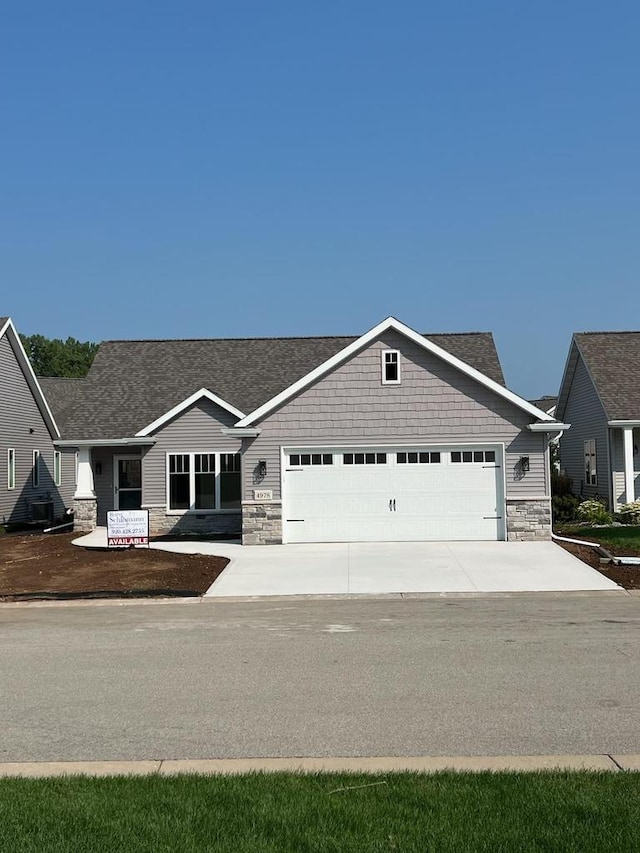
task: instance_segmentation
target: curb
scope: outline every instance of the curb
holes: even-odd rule
[[[616,772],[640,771],[640,754],[618,755],[597,754],[593,755],[544,755],[381,757],[315,757],[161,760],[115,761],[23,762],[0,763],[0,778],[45,778],[71,776],[107,777],[116,776],[172,776],[180,774],[213,775],[228,775],[250,773],[382,773],[399,772],[432,773],[445,771],[466,772],[606,771]]]

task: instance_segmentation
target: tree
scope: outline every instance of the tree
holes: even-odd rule
[[[71,378],[82,378],[87,374],[98,348],[98,344],[90,342],[81,342],[72,337],[68,337],[65,341],[58,339],[49,339],[41,335],[33,335],[29,336],[21,335],[22,342],[35,373],[42,376],[55,376]]]

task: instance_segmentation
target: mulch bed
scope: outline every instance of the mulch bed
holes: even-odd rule
[[[640,589],[640,567],[627,567],[600,563],[600,555],[596,549],[586,546],[563,542],[557,542],[566,550],[600,572],[609,579],[626,589]],[[632,549],[626,548],[622,549],[604,546],[607,551],[615,556],[640,556],[640,554]]]
[[[78,534],[11,533],[0,536],[0,600],[9,601],[28,599],[175,596],[198,596],[205,592],[229,562],[227,558],[212,556],[173,553],[144,548],[110,550],[81,548],[70,543]]]

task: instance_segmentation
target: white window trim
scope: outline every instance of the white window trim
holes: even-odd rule
[[[33,450],[32,459],[32,488],[40,488],[40,450]]]
[[[589,439],[584,441],[584,476],[585,486],[598,486],[597,471],[597,458],[596,439]],[[592,468],[590,472],[591,477],[593,477],[593,481],[589,481],[587,469],[587,459],[592,460]],[[590,447],[592,444],[593,450],[591,451]]]
[[[382,384],[387,385],[397,385],[401,384],[401,355],[399,350],[391,349],[385,349],[381,351],[381,374]],[[387,363],[386,358],[387,354],[395,354],[397,357],[397,363],[398,379],[386,379],[386,365]]]
[[[7,448],[7,491],[15,490],[16,474],[16,457],[14,448]]]
[[[62,455],[60,451],[54,449],[54,458],[53,462],[54,472],[54,485],[57,487],[61,486],[62,482]]]
[[[225,454],[234,455],[240,454],[240,451],[222,450],[209,450],[183,451],[172,451],[166,453],[165,467],[166,485],[166,514],[171,516],[192,515],[205,515],[231,514],[240,512],[242,507],[225,509],[218,508],[214,509],[198,509],[191,505],[189,509],[184,510],[176,509],[170,509],[170,481],[169,460],[170,456],[189,456],[189,485],[190,499],[195,500],[195,455],[215,455],[216,459],[215,488],[215,498],[216,508],[220,503],[220,480],[221,470],[220,457]],[[240,478],[242,495],[242,457],[241,459]]]

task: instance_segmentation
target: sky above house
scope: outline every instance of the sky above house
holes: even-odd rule
[[[4,4],[0,20],[0,314],[10,314],[22,333],[97,341],[116,338],[233,337],[361,334],[390,314],[421,332],[493,330],[509,387],[527,397],[556,393],[573,331],[640,329],[640,5],[636,2],[593,2],[589,0],[396,2],[135,0],[31,2]]]

